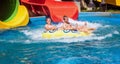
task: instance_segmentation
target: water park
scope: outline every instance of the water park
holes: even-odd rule
[[[120,64],[120,1],[118,0],[0,0],[0,64]]]

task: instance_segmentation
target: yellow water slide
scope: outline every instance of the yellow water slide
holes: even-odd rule
[[[29,21],[29,17],[28,12],[25,6],[21,5],[19,5],[19,0],[0,0],[0,29],[7,29],[21,26],[26,26],[27,25]]]
[[[112,4],[113,5],[120,6],[120,0],[103,0],[108,4]],[[97,0],[98,2],[102,2],[102,0]]]

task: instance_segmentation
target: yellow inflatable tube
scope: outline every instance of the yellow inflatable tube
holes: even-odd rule
[[[48,31],[43,33],[42,34],[42,38],[49,39],[55,38],[59,38],[72,37],[81,37],[82,35],[82,37],[86,36],[90,36],[91,34],[90,33],[80,32],[74,32],[70,31],[66,33],[64,31],[60,30],[56,31],[52,33]]]
[[[120,6],[120,0],[105,0],[106,3],[118,6]],[[97,0],[98,2],[102,2],[102,0]]]
[[[27,25],[29,21],[29,17],[28,12],[25,6],[21,5],[19,5],[17,13],[15,17],[11,20],[7,22],[4,22],[0,21],[0,29],[7,29],[21,26],[26,26]]]

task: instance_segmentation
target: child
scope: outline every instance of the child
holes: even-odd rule
[[[56,26],[52,25],[51,24],[51,19],[49,18],[47,18],[46,21],[45,29],[48,31],[51,30],[56,30],[57,29]]]
[[[95,29],[96,28],[89,28],[87,27],[87,23],[85,22],[83,26],[78,26],[78,24],[76,24],[77,26],[77,30],[80,31],[84,32],[89,33],[93,32]]]
[[[69,21],[67,16],[63,16],[63,23],[61,27],[62,30],[72,30],[73,29],[72,25],[67,21]]]

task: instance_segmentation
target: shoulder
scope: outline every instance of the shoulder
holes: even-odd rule
[[[47,25],[46,23],[45,27],[49,26]]]

